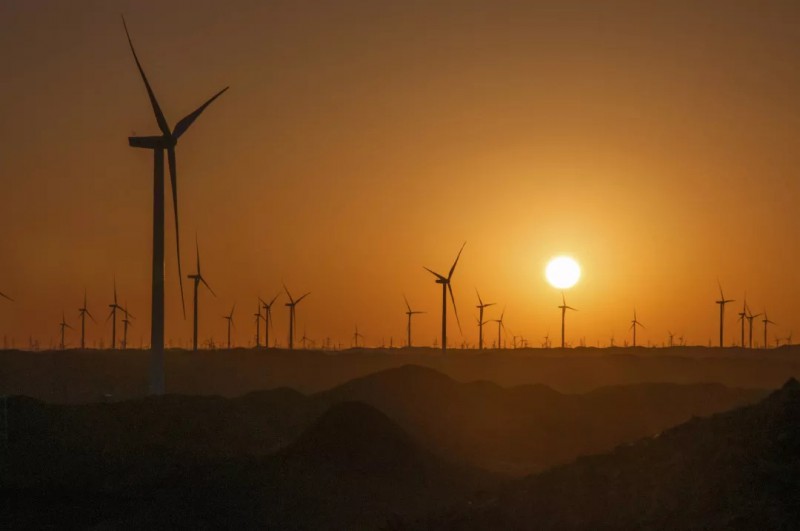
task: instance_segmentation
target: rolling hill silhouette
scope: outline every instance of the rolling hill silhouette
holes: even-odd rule
[[[796,529],[800,517],[800,384],[793,378],[758,404],[700,419],[694,419],[652,438],[643,439],[634,444],[619,447],[611,453],[581,458],[575,462],[507,485],[497,492],[455,507],[448,514],[408,524],[408,529],[503,529],[512,530],[535,529],[702,529],[706,530],[757,529]]]

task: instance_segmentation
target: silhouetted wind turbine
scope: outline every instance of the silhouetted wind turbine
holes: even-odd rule
[[[293,349],[294,324],[296,315],[295,310],[297,304],[301,302],[304,298],[310,294],[310,292],[308,292],[295,301],[288,290],[284,283],[284,289],[286,293],[289,298],[289,302],[284,305],[289,308],[289,350]]]
[[[87,307],[87,299],[86,290],[85,290],[83,306],[78,310],[80,314],[81,320],[81,349],[85,349],[85,317],[88,315],[93,322],[96,322]]]
[[[738,313],[738,319],[741,323],[741,347],[745,349],[745,319],[748,313],[748,309],[746,299],[746,295],[745,293],[742,312]]]
[[[456,317],[459,329],[461,331],[460,322],[458,316],[451,285],[451,279],[466,242],[464,242],[447,276],[447,277],[435,272],[426,267],[423,268],[438,278],[435,282],[442,285],[442,350],[445,351],[447,347],[447,343],[446,339],[447,333],[446,325],[447,305],[447,293],[449,290],[454,312]]]
[[[422,314],[426,312],[422,311],[416,311],[412,310],[409,303],[407,299],[404,294],[404,300],[407,307],[407,313],[406,311],[407,319],[407,346],[410,347],[412,346],[412,334],[411,330],[412,316],[418,314]]]
[[[668,331],[668,345],[669,347],[673,347],[674,343],[674,334],[670,331]]]
[[[127,349],[127,343],[128,345],[127,338],[128,328],[132,325],[131,318],[135,318],[127,309],[127,302],[125,307],[121,308],[124,314],[124,319],[122,320],[123,326],[123,333],[122,348],[123,350]]]
[[[644,325],[637,320],[636,311],[634,308],[634,314],[633,319],[631,322],[631,328],[633,332],[633,345],[632,345],[635,349],[636,345],[636,326],[640,326],[645,329]]]
[[[65,320],[64,312],[62,310],[62,320],[60,324],[59,323],[60,328],[60,332],[61,340],[60,345],[61,351],[65,349],[65,328],[73,329]]]
[[[562,290],[562,305],[558,306],[562,311],[561,326],[561,349],[565,348],[565,315],[567,310],[579,311],[572,307],[566,305],[564,292]]]
[[[263,317],[261,314],[261,300],[259,296],[257,307],[257,313],[253,314],[255,318],[256,330],[256,337],[255,335],[256,343],[255,348],[258,349],[260,348],[260,322]]]
[[[109,305],[111,311],[107,320],[110,319],[112,320],[112,341],[111,348],[112,350],[116,348],[116,313],[118,309],[121,309],[117,302],[117,296],[116,283],[114,279],[113,292],[113,303]]]
[[[363,339],[363,335],[359,333],[357,324],[356,326],[355,324],[355,329],[354,333],[353,338],[354,343],[353,344],[354,348],[358,348],[358,339],[361,338]]]
[[[505,306],[501,313],[500,318],[492,321],[498,323],[498,337],[497,348],[502,350],[501,333],[505,328],[503,320],[504,318]]]
[[[715,302],[720,305],[720,347],[724,346],[723,342],[724,340],[724,310],[727,303],[736,301],[732,299],[725,299],[721,285],[718,280],[718,284],[720,293],[720,299]]]
[[[151,355],[150,383],[150,394],[163,394],[165,386],[164,369],[164,150],[167,151],[173,203],[178,272],[182,307],[185,316],[185,307],[182,284],[178,214],[177,175],[175,149],[178,140],[205,109],[209,105],[229,87],[224,88],[194,111],[179,121],[172,131],[169,126],[135,52],[124,18],[123,23],[128,41],[138,70],[144,83],[161,135],[142,137],[129,137],[130,147],[149,149],[154,153],[154,201],[152,283]]]
[[[216,296],[213,290],[202,275],[201,270],[199,251],[199,245],[196,238],[196,273],[194,274],[187,275],[187,278],[193,280],[193,351],[198,351],[198,291],[200,283],[206,286],[206,287],[215,298]]]
[[[485,303],[483,302],[477,289],[476,288],[476,293],[480,304],[475,307],[479,309],[479,316],[478,320],[479,330],[479,350],[483,350],[483,326],[484,322],[483,317],[484,309],[491,306],[495,305],[497,303]]]
[[[752,336],[753,322],[754,318],[755,318],[761,315],[762,314],[757,314],[753,315],[752,313],[746,316],[747,320],[748,318],[749,326],[749,348],[753,349],[752,344]]]
[[[269,303],[259,299],[265,311],[264,317],[265,323],[265,348],[269,348],[269,330],[272,325],[271,308],[274,303],[280,294],[278,292]]]
[[[768,325],[771,324],[776,324],[775,322],[771,321],[768,317],[766,310],[765,310],[763,316],[764,314],[764,320],[763,318],[762,322],[764,325],[764,349],[768,348],[768,344],[767,340],[768,334]]]
[[[231,347],[231,329],[232,325],[235,329],[235,325],[233,321],[233,316],[235,309],[235,304],[234,304],[231,311],[229,315],[222,317],[227,320],[227,347],[230,351]]]

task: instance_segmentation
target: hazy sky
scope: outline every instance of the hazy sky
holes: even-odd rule
[[[560,326],[559,293],[545,282],[542,271],[550,256],[568,252],[582,264],[584,277],[566,296],[581,311],[568,315],[568,342],[625,340],[634,306],[645,328],[638,342],[665,342],[668,330],[702,345],[718,334],[717,277],[735,303],[728,307],[726,343],[738,338],[737,314],[745,290],[754,311],[768,310],[781,337],[800,327],[800,285],[797,281],[800,154],[800,3],[752,1],[663,2],[339,1],[69,1],[6,0],[0,3],[0,143],[3,208],[0,212],[0,288],[17,302],[0,302],[0,332],[23,346],[32,334],[45,346],[56,339],[62,308],[74,326],[85,286],[98,325],[88,325],[89,342],[109,337],[108,308],[116,275],[120,297],[137,317],[130,342],[149,341],[152,198],[152,153],[127,146],[129,134],[156,134],[157,128],[125,38],[119,14],[125,13],[139,55],[171,126],[223,86],[232,86],[184,135],[177,146],[184,274],[194,271],[193,239],[198,234],[205,275],[219,297],[201,291],[201,339],[225,337],[225,315],[236,302],[236,344],[252,341],[257,296],[273,296],[284,281],[296,293],[313,292],[298,308],[298,334],[348,344],[356,323],[370,345],[405,338],[403,292],[423,315],[414,321],[416,342],[431,345],[440,325],[440,288],[422,265],[445,273],[463,241],[468,241],[453,282],[465,339],[477,341],[475,288],[497,305],[486,316],[494,319],[505,304],[509,331],[538,345],[547,331],[555,338]],[[189,340],[192,320],[181,318],[170,208],[167,212],[167,338]],[[285,345],[288,314],[279,298],[274,330]],[[450,341],[462,341],[451,315]],[[191,310],[191,285],[186,281],[187,315]]]

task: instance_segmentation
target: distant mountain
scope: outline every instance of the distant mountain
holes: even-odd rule
[[[516,530],[678,529],[728,530],[745,529],[797,529],[800,523],[800,384],[793,379],[758,404],[700,419],[694,419],[654,437],[620,447],[607,454],[580,458],[574,463],[508,484],[496,493],[472,499],[437,517],[407,524],[407,529],[484,530],[493,529]]]

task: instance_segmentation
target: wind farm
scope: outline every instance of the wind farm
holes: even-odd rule
[[[107,2],[70,5],[44,0],[34,6],[15,1],[0,9],[0,54],[7,71],[0,92],[7,104],[0,126],[4,207],[0,211],[0,485],[8,528],[393,530],[686,529],[790,529],[800,522],[796,414],[800,407],[800,346],[792,342],[800,320],[797,227],[800,90],[800,48],[791,21],[800,20],[800,5],[769,1],[755,10],[739,5],[642,5],[635,8],[580,0],[568,9],[551,9],[539,2],[470,3],[258,2],[134,4]]]

